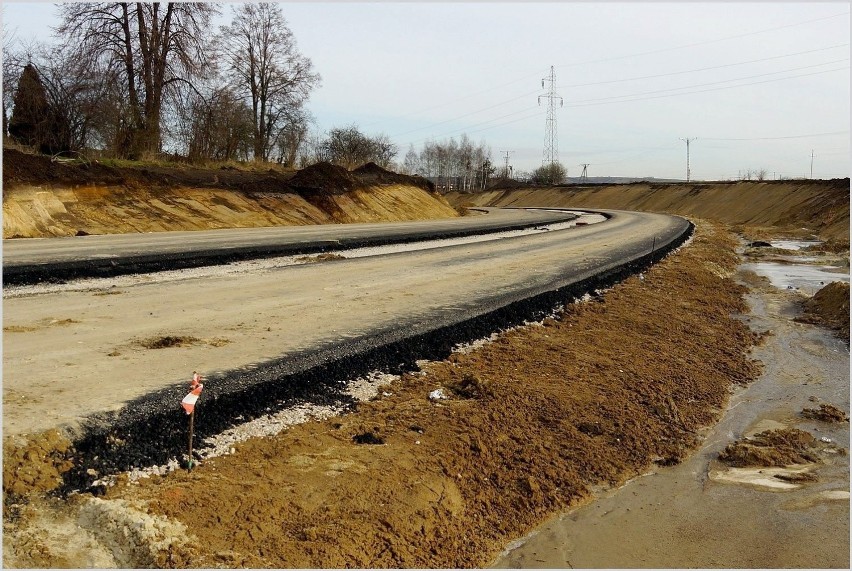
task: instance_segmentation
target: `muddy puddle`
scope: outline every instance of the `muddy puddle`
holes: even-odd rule
[[[752,313],[744,318],[755,331],[772,331],[752,355],[765,364],[759,380],[734,392],[720,422],[705,432],[703,446],[681,465],[657,469],[614,490],[602,492],[595,501],[552,519],[528,536],[510,545],[492,565],[498,568],[791,568],[848,568],[850,563],[849,522],[849,422],[830,423],[807,419],[800,412],[828,402],[849,413],[850,365],[847,345],[826,330],[792,321],[802,294],[778,285],[777,274],[772,287],[757,288],[747,297]],[[811,433],[820,444],[819,463],[782,467],[728,467],[717,458],[729,443],[767,430],[797,428]],[[819,290],[817,274],[799,275],[795,288]],[[742,269],[762,270],[751,263]],[[758,272],[772,279],[771,272]]]
[[[752,271],[768,278],[773,286],[780,289],[789,289],[798,290],[810,296],[832,281],[850,282],[849,268],[831,265],[794,264],[778,262],[767,262],[744,263],[743,269]]]

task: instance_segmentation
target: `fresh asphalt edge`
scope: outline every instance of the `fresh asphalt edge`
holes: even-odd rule
[[[492,310],[400,339],[382,339],[383,333],[361,342],[336,344],[208,377],[198,405],[195,422],[196,442],[253,419],[301,404],[334,405],[349,410],[356,408],[356,402],[343,392],[347,381],[377,370],[398,374],[417,371],[416,360],[442,360],[449,356],[455,346],[486,337],[494,332],[541,319],[574,300],[611,286],[636,273],[643,271],[681,245],[692,235],[695,226],[686,220],[683,227],[652,251],[611,267],[593,276],[502,305],[497,302]],[[64,475],[63,483],[56,493],[60,495],[83,490],[97,494],[104,491],[103,485],[92,485],[96,479],[140,467],[165,464],[172,458],[185,458],[188,441],[188,418],[178,403],[188,390],[188,383],[171,386],[133,400],[118,411],[90,416],[83,424],[68,455],[74,467]]]
[[[255,245],[194,251],[131,255],[112,258],[104,258],[22,264],[3,264],[3,286],[34,285],[40,283],[63,283],[73,279],[114,277],[122,275],[148,273],[226,264],[235,262],[284,256],[309,255],[358,248],[384,246],[392,244],[405,244],[430,240],[456,238],[533,228],[549,224],[574,220],[576,215],[566,212],[550,221],[533,221],[495,226],[441,230],[416,230],[391,236],[345,237],[335,240],[324,240],[307,243],[289,243],[274,245]]]

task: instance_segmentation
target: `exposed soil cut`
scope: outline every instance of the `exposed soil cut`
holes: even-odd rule
[[[714,220],[734,226],[737,231],[745,230],[754,239],[776,237],[782,232],[792,236],[810,237],[814,233],[825,239],[849,241],[849,219],[850,187],[849,178],[842,179],[748,182],[667,183],[663,184],[638,183],[615,185],[570,185],[557,187],[519,188],[468,194],[450,193],[445,196],[454,205],[475,206],[535,206],[607,208],[643,211],[665,212]]]
[[[6,437],[3,442],[3,485],[4,495],[19,496],[34,492],[43,492],[55,489],[61,484],[63,474],[73,467],[73,449],[67,437],[55,429],[26,439]],[[4,500],[4,510],[9,507],[9,502]]]
[[[850,337],[850,283],[837,281],[830,283],[821,289],[811,298],[804,301],[802,314],[797,320],[806,323],[818,324],[837,331],[839,336],[849,341]]]
[[[11,238],[94,235],[98,234],[362,222],[417,220],[454,217],[460,214],[433,191],[431,184],[419,177],[409,177],[366,165],[360,173],[323,163],[295,172],[273,169],[204,168],[185,166],[132,166],[112,167],[97,163],[67,164],[52,162],[48,157],[22,153],[13,149],[3,149],[3,237]]]

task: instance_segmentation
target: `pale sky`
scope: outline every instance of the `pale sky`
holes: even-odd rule
[[[385,133],[400,146],[399,161],[412,142],[418,151],[424,142],[468,134],[474,141],[485,140],[493,150],[493,160],[502,165],[507,149],[516,172],[541,166],[546,120],[546,100],[538,104],[542,81],[554,66],[557,92],[564,104],[556,109],[559,157],[571,176],[578,176],[585,162],[590,176],[652,176],[660,178],[685,178],[687,145],[680,138],[689,138],[692,179],[735,179],[740,171],[766,169],[770,176],[809,177],[812,151],[814,178],[847,177],[850,170],[850,2],[840,2],[684,2],[672,3],[560,2],[538,3],[502,2],[394,2],[280,3],[301,50],[324,78],[307,103],[319,131],[355,123],[367,134]],[[53,4],[7,1],[3,7],[4,27],[21,39],[50,39],[50,26],[57,23]],[[230,18],[230,8],[223,4],[223,22]]]

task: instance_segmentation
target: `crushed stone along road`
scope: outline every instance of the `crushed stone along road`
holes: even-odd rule
[[[248,372],[271,360],[324,346],[333,354],[343,354],[449,325],[525,298],[553,290],[649,253],[653,242],[659,248],[681,237],[689,228],[687,220],[665,215],[614,212],[606,223],[503,240],[438,249],[275,269],[253,273],[158,283],[156,274],[150,274],[150,283],[121,288],[25,296],[4,300],[4,430],[7,435],[37,432],[56,427],[76,427],[85,417],[104,411],[114,411],[142,396],[172,386],[179,393],[194,369],[211,379],[209,389],[215,392],[216,376],[238,369]],[[171,336],[187,339],[186,346],[148,349],[145,342]]]

